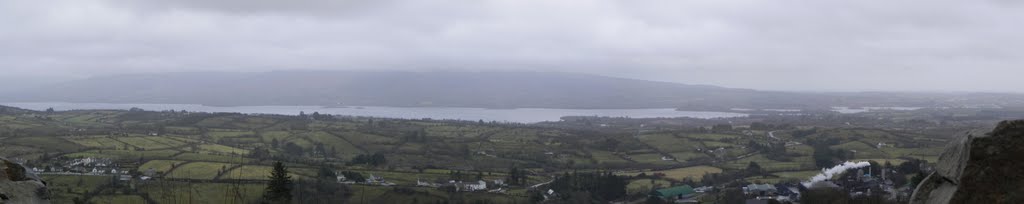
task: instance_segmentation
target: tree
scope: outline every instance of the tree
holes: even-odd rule
[[[288,174],[287,168],[280,161],[274,162],[273,170],[269,176],[270,180],[265,190],[263,198],[268,201],[276,203],[287,203],[291,201],[292,195],[293,182],[291,178]]]
[[[817,167],[820,168],[829,168],[834,165],[833,158],[833,154],[836,152],[832,150],[826,145],[822,144],[816,144],[813,148],[812,156],[814,160]]]
[[[356,182],[364,182],[366,179],[363,175],[357,172],[347,171],[343,171],[342,174],[346,179],[346,180]]]
[[[712,131],[717,133],[729,131],[733,130],[733,126],[729,124],[719,124],[712,126]]]
[[[719,195],[719,199],[721,203],[730,204],[740,204],[745,203],[745,198],[743,193],[741,189],[735,188],[727,188],[722,191]]]
[[[302,147],[294,143],[290,142],[289,142],[284,145],[284,151],[290,155],[299,156],[300,156],[304,155],[304,151]]]
[[[810,189],[800,194],[801,202],[804,203],[827,203],[844,204],[849,203],[849,194],[845,193],[838,189],[832,188],[819,188],[815,189]]]
[[[337,182],[335,172],[327,166],[321,166],[318,172],[315,180],[306,180],[296,181],[293,195],[296,195],[293,200],[297,203],[342,203],[350,197],[352,193],[348,186]]]
[[[763,171],[761,167],[758,163],[751,161],[748,165],[746,169],[747,172],[751,175],[760,175],[764,172]]]
[[[609,172],[590,172],[586,173],[566,173],[562,176],[558,177],[548,185],[548,188],[560,193],[559,197],[564,200],[571,201],[567,203],[596,203],[592,201],[605,202],[616,200],[626,196],[626,186],[628,183],[625,178]]]
[[[915,176],[911,178],[910,183],[909,183],[911,188],[915,188],[929,175],[927,175],[922,172],[918,172]]]
[[[515,166],[512,166],[509,171],[506,183],[510,185],[525,185],[527,177],[526,172],[527,171],[519,169]]]

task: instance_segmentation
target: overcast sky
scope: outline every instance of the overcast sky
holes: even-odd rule
[[[122,0],[3,0],[0,9],[0,82],[27,84],[120,73],[204,71],[331,70],[517,70],[575,72],[673,82],[771,90],[838,91],[888,90],[895,91],[981,91],[1022,92],[1024,73],[1024,3],[1014,0],[669,0],[660,1],[612,0],[464,0],[460,1],[394,0],[172,0],[150,1]]]

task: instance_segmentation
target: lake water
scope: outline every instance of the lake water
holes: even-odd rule
[[[924,107],[863,107],[859,108],[841,107],[833,107],[833,111],[846,114],[857,113],[867,112],[872,111],[910,111],[922,109]]]
[[[135,107],[153,111],[170,110],[184,110],[192,112],[228,112],[252,114],[268,114],[297,115],[300,111],[308,113],[318,112],[324,114],[393,118],[416,119],[428,118],[439,119],[477,120],[511,122],[531,123],[547,121],[559,121],[562,116],[597,116],[643,118],[672,118],[679,117],[702,118],[713,118],[746,117],[748,114],[725,112],[679,111],[672,109],[555,109],[533,108],[506,109],[462,108],[428,107],[377,107],[373,106],[355,107],[288,106],[242,106],[224,107],[189,104],[121,104],[99,103],[70,103],[49,102],[45,103],[0,103],[2,105],[35,110],[44,110],[50,107],[59,110],[116,109],[126,110]]]

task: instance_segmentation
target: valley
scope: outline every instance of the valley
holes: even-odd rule
[[[347,189],[340,197],[350,203],[466,202],[501,203],[527,203],[538,198],[555,178],[571,172],[608,172],[625,181],[623,194],[614,200],[642,200],[652,190],[681,185],[724,188],[752,183],[797,183],[808,179],[821,169],[842,161],[870,161],[888,166],[935,163],[949,137],[957,132],[991,124],[1004,118],[981,109],[880,110],[856,113],[755,114],[738,118],[672,118],[564,117],[558,122],[520,123],[488,121],[378,118],[306,113],[293,115],[214,113],[161,110],[91,110],[41,111],[4,107],[0,113],[0,156],[26,163],[50,183],[55,202],[131,203],[141,200],[157,203],[181,203],[190,200],[203,203],[248,203],[259,200],[274,161],[283,161],[296,181],[321,181],[325,173],[370,178],[363,181],[331,177],[331,182],[344,183]],[[464,190],[462,186],[479,181],[488,185],[481,190]],[[712,201],[719,199],[719,193],[702,193],[694,199]],[[520,182],[510,182],[510,174],[518,169],[526,175]],[[911,187],[905,180],[894,185],[905,190]],[[908,177],[914,172],[902,172]]]

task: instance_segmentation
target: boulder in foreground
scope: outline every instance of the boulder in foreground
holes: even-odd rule
[[[955,139],[946,147],[945,152],[941,155],[933,173],[921,182],[911,198],[911,203],[918,204],[975,203],[1024,203],[1024,120],[1001,122],[992,132],[988,133],[969,132]]]
[[[45,183],[30,170],[22,165],[4,158],[0,158],[0,203],[7,204],[48,204],[50,195]]]

